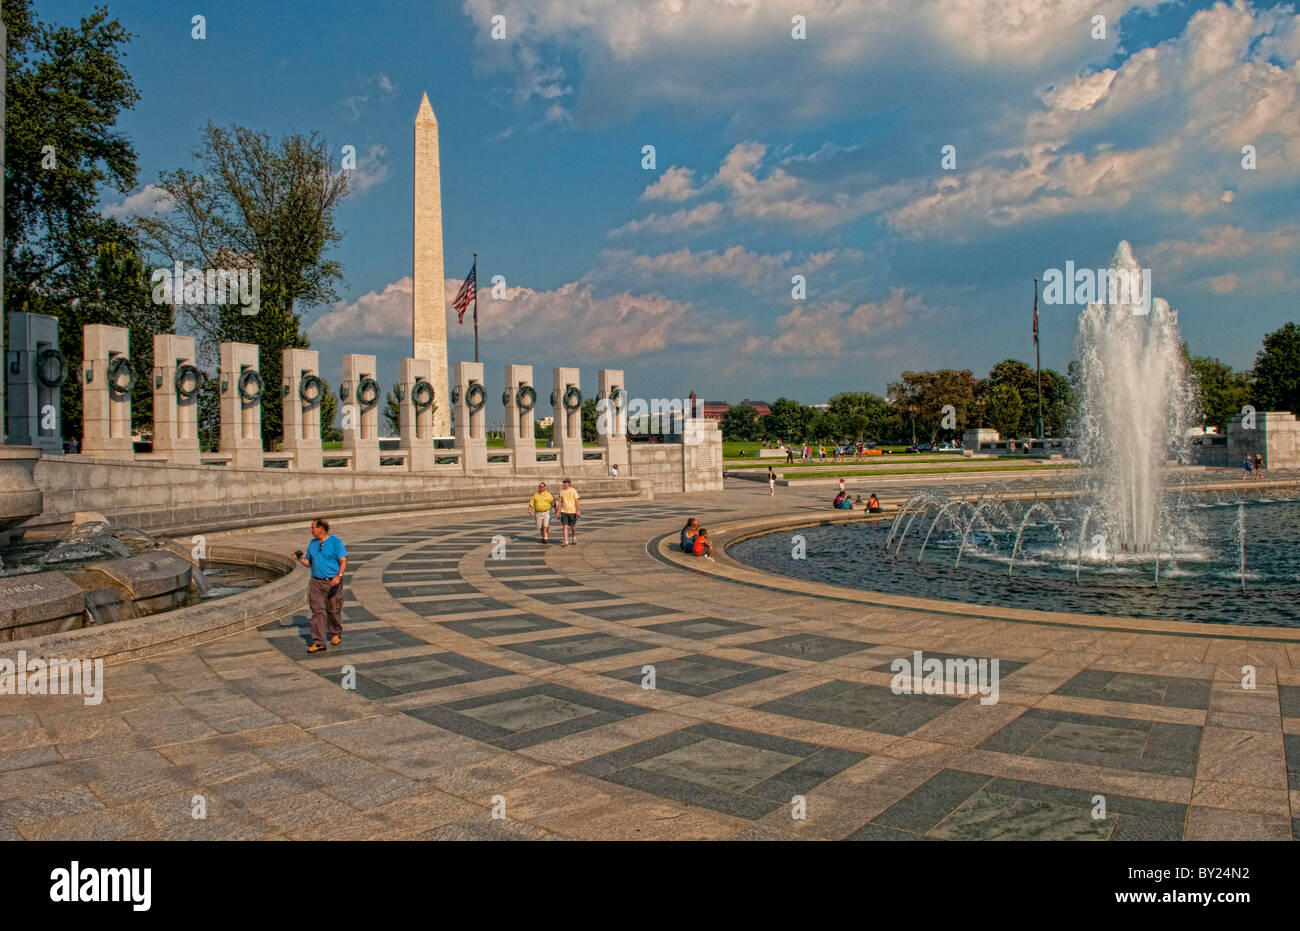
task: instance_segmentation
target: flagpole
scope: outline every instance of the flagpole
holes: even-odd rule
[[[475,281],[474,316],[475,346],[475,363],[479,363],[478,315],[477,312],[477,306],[478,302],[477,297],[478,290],[477,277],[477,252],[474,252],[473,268]]]
[[[1037,285],[1037,278],[1034,277],[1034,321],[1035,351],[1038,403],[1038,432],[1040,440],[1044,439],[1042,404],[1042,389],[1039,346],[1040,342],[1038,331],[1038,311],[1037,302],[1038,298]]]

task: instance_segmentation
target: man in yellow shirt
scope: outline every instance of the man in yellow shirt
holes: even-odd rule
[[[580,515],[579,494],[572,486],[570,479],[566,478],[563,482],[563,488],[560,493],[557,506],[564,535],[564,546],[568,546],[570,542],[570,531],[572,528],[573,541],[576,545],[576,521]]]
[[[547,485],[543,482],[539,484],[537,493],[530,497],[528,505],[528,513],[535,516],[537,528],[541,535],[541,542],[549,543],[549,523],[552,511],[557,506],[554,498],[547,490]]]

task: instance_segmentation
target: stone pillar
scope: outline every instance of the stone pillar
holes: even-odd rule
[[[448,383],[442,222],[438,125],[427,95],[422,96],[414,126],[413,283],[413,358],[430,361],[432,369],[430,380],[439,394],[445,391]],[[434,436],[445,437],[451,434],[449,414],[445,404],[434,413]]]
[[[166,334],[154,335],[154,356],[153,409],[154,419],[153,452],[166,455],[171,464],[199,465],[200,450],[197,429],[198,392],[203,377],[195,365],[195,340],[191,337]]]
[[[281,389],[283,400],[283,450],[294,454],[292,468],[302,471],[319,471],[323,469],[321,437],[320,409],[323,386],[319,380],[318,354],[315,350],[285,349],[283,353],[283,383]],[[305,400],[300,396],[305,384],[307,396]]]
[[[380,469],[380,459],[378,437],[379,406],[384,398],[376,378],[376,357],[372,355],[344,354],[343,359],[343,378],[340,394],[343,404],[341,409],[342,425],[342,450],[352,451],[351,465],[354,471],[374,472]]]
[[[579,389],[579,368],[558,367],[553,370],[553,382],[552,403],[553,411],[552,446],[559,451],[559,463],[563,470],[577,469],[583,466],[581,418],[581,391],[578,391],[578,405],[572,412],[565,408],[565,396],[569,389]]]
[[[487,469],[485,417],[486,388],[483,384],[483,363],[457,362],[454,368],[453,389],[455,415],[454,420],[455,447],[462,452],[464,468],[468,471]],[[475,384],[483,390],[481,399],[484,403],[476,412],[470,412],[468,392]]]
[[[525,411],[519,405],[519,391],[525,387],[532,388],[531,402],[535,405],[537,401],[536,390],[533,384],[533,367],[525,365],[506,365],[505,370],[505,393],[503,397],[505,409],[505,447],[512,452],[512,461],[516,471],[531,469],[536,466],[535,420],[535,407]]]
[[[45,453],[62,454],[61,409],[60,387],[71,366],[57,354],[59,347],[58,322],[57,317],[26,313],[9,313],[9,352],[6,360],[9,378],[8,412],[9,440],[12,444],[38,447]]]
[[[132,459],[134,454],[131,435],[131,389],[134,385],[135,371],[129,360],[128,329],[103,325],[86,325],[84,329],[82,377],[83,389],[83,431],[82,452],[87,455],[105,458]]]
[[[629,460],[627,433],[627,412],[628,396],[624,387],[624,370],[600,369],[598,373],[597,419],[598,439],[606,454],[606,467],[618,466],[620,477],[627,476]]]
[[[424,472],[432,469],[435,463],[433,406],[446,406],[446,399],[437,395],[437,388],[432,388],[432,396],[425,396],[425,390],[416,391],[416,386],[421,383],[433,385],[431,378],[432,363],[426,359],[405,358],[400,361],[399,405],[399,423],[402,448],[405,452],[408,469],[413,472]]]
[[[236,469],[259,469],[263,467],[263,450],[261,430],[261,399],[244,397],[268,391],[274,396],[275,386],[262,385],[258,371],[259,361],[259,347],[254,344],[226,342],[220,344],[220,453],[231,456],[230,467]],[[246,372],[251,372],[258,377],[246,376]]]

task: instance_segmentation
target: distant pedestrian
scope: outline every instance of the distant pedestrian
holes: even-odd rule
[[[563,546],[570,546],[570,535],[572,532],[572,542],[576,545],[576,524],[580,514],[580,497],[578,491],[572,487],[571,479],[565,478],[559,497],[558,507],[560,520],[564,536]]]
[[[842,493],[846,492],[846,484],[845,480],[842,476],[838,481],[839,488],[839,492]]]
[[[339,538],[330,534],[328,520],[318,517],[311,525],[312,540],[305,554],[300,550],[294,553],[295,558],[312,572],[308,592],[309,605],[312,611],[310,625],[313,642],[308,653],[325,652],[327,635],[330,643],[336,645],[341,643],[342,626],[343,578],[347,564],[347,549]]]
[[[542,482],[538,486],[538,491],[530,497],[528,505],[528,513],[535,517],[536,526],[541,536],[540,542],[549,543],[549,522],[556,504],[555,498],[551,495],[547,489],[546,483]]]
[[[1265,468],[1262,454],[1256,453],[1253,460],[1254,470],[1254,476],[1255,480],[1260,480],[1263,476],[1264,470]]]
[[[794,452],[793,447],[787,447],[786,451],[787,459],[787,464],[793,464]]]
[[[1244,458],[1242,464],[1243,473],[1242,478],[1244,481],[1250,479],[1253,468],[1253,461],[1250,455],[1248,453]]]
[[[683,553],[693,554],[695,537],[698,535],[699,523],[698,519],[692,517],[688,519],[681,532],[680,539],[680,547]]]
[[[773,468],[769,466],[768,473],[768,482],[770,490],[770,496],[774,496],[775,492],[776,478]]]
[[[616,478],[619,476],[618,467],[616,463],[611,465],[611,477]]]

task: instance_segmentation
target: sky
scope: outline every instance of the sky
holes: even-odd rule
[[[1175,307],[1191,350],[1248,369],[1265,334],[1296,318],[1300,295],[1300,24],[1294,3],[1133,3],[1122,0],[495,0],[384,2],[226,0],[215,5],[107,0],[108,9],[135,35],[125,61],[143,99],[119,122],[141,156],[137,190],[105,195],[104,211],[123,216],[165,208],[150,186],[164,170],[193,166],[191,151],[207,121],[280,133],[321,131],[335,151],[355,145],[359,160],[338,219],[345,236],[332,253],[346,273],[338,304],[307,309],[305,325],[326,377],[337,378],[343,352],[375,353],[389,384],[410,347],[413,118],[426,91],[439,121],[450,362],[474,359],[471,319],[458,326],[449,302],[479,252],[481,354],[492,399],[506,363],[534,364],[536,383],[549,387],[551,367],[576,364],[591,395],[598,368],[624,368],[632,396],[822,401],[840,390],[884,391],[906,369],[969,368],[979,376],[1008,356],[1033,364],[1032,279],[1053,268],[1106,266],[1123,239],[1152,274],[1154,293]],[[1041,306],[1042,366],[1065,371],[1081,307]],[[65,24],[87,13],[90,4],[40,0],[42,18]],[[206,15],[206,39],[191,38],[193,14]],[[493,38],[493,16],[502,16],[505,38]]]

